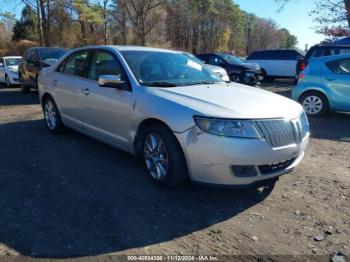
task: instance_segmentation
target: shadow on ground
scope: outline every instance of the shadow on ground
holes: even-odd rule
[[[173,190],[163,190],[155,187],[148,179],[134,157],[71,131],[59,136],[48,134],[41,119],[34,121],[0,124],[0,138],[0,241],[23,255],[37,257],[71,257],[103,254],[165,242],[183,236],[229,219],[263,200],[266,196],[258,194],[256,190],[232,191],[196,187],[189,185]]]
[[[350,142],[350,113],[333,113],[321,118],[316,119],[312,118],[309,118],[310,125],[311,131],[311,136],[315,138],[322,139],[332,140],[337,141]]]
[[[25,105],[30,105],[39,104],[38,96],[37,92],[32,92],[28,94],[24,94],[20,92],[19,88],[4,88],[4,86],[0,86],[0,106],[4,106]]]

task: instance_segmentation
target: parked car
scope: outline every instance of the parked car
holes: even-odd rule
[[[18,66],[21,60],[21,56],[9,56],[5,57],[1,57],[0,60],[0,82],[2,83],[6,83],[7,87],[11,87],[10,86],[19,84],[18,71]]]
[[[316,45],[312,47],[311,47],[306,54],[305,57],[300,59],[297,65],[297,74],[296,79],[298,79],[300,72],[302,72],[308,64],[310,59],[326,56],[339,55],[343,55],[350,54],[350,45],[347,46],[343,45]]]
[[[298,62],[304,55],[303,52],[297,50],[291,49],[280,49],[278,50],[269,50],[257,51],[253,52],[248,56],[247,61],[257,63],[260,65],[264,78],[264,79],[273,81],[276,78],[295,78],[296,74],[297,74],[296,70]]]
[[[195,56],[189,53],[184,52],[183,54],[188,55],[190,58],[198,63],[202,64],[205,67],[213,72],[219,77],[223,80],[227,82],[231,80],[230,79],[228,75],[226,70],[224,68],[217,66],[203,63],[205,62],[199,59]]]
[[[227,83],[197,62],[180,52],[152,48],[125,46],[97,46],[77,49],[60,59],[58,63],[42,71],[39,77],[39,96],[48,129],[53,133],[57,133],[67,126],[123,150],[141,157],[146,170],[153,182],[162,187],[171,187],[179,185],[190,179],[195,182],[225,186],[249,186],[275,183],[278,177],[291,171],[302,160],[309,138],[309,129],[307,119],[301,105],[289,99],[270,92],[234,83]]]
[[[37,89],[37,83],[38,75],[42,68],[48,67],[52,65],[63,55],[67,52],[67,49],[57,48],[38,47],[36,48],[30,48],[24,53],[22,61],[19,66],[19,78],[21,86],[22,92],[27,93],[29,92],[31,88]]]
[[[309,60],[309,64],[300,75],[298,85],[293,89],[292,94],[293,99],[300,102],[303,106],[307,114],[313,117],[322,117],[330,111],[345,111],[350,112],[350,55],[340,55],[338,56],[333,56],[317,58]]]
[[[259,83],[261,79],[261,74],[260,67],[257,65],[245,63],[231,55],[227,54],[215,53],[209,54],[199,54],[195,56],[207,64],[218,66],[224,68],[227,72],[229,76],[231,81],[237,82],[253,86]]]

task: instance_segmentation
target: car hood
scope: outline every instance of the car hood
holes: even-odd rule
[[[155,95],[182,105],[195,111],[195,114],[211,117],[229,118],[246,119],[258,119],[281,118],[298,118],[302,111],[302,106],[292,100],[276,94],[256,88],[234,83],[229,84],[198,85],[192,86],[186,86],[170,88],[152,88]]]
[[[18,65],[11,65],[13,66],[8,66],[9,69],[13,70],[18,72]]]
[[[260,71],[261,69],[260,65],[256,63],[243,63],[242,65],[248,69]]]
[[[206,67],[213,72],[223,73],[227,73],[225,69],[221,67],[213,65],[205,64]]]

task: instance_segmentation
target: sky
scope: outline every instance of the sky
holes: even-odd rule
[[[314,7],[315,0],[291,0],[283,9],[279,11],[279,5],[273,0],[234,0],[234,2],[240,6],[242,10],[255,14],[260,17],[267,18],[271,18],[275,20],[279,26],[287,29],[298,38],[298,47],[304,51],[306,43],[310,47],[325,39],[322,35],[315,33],[315,26],[317,25],[308,14]],[[16,14],[16,17],[19,18],[23,7],[20,0],[0,0],[0,12],[7,11]]]
[[[239,5],[241,9],[251,13],[253,13],[262,18],[271,18],[276,21],[279,26],[287,29],[298,38],[298,47],[304,51],[306,43],[310,47],[322,41],[325,37],[319,34],[315,33],[315,28],[317,25],[309,15],[309,13],[315,6],[315,0],[291,0],[283,9],[279,11],[279,5],[273,0],[234,0],[235,3]]]

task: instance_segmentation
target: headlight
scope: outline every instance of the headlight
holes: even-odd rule
[[[199,117],[195,116],[194,119],[197,126],[203,131],[212,134],[220,136],[234,137],[245,138],[253,138],[257,139],[262,137],[259,132],[254,125],[253,121],[247,120],[239,120],[217,119],[213,118]]]

